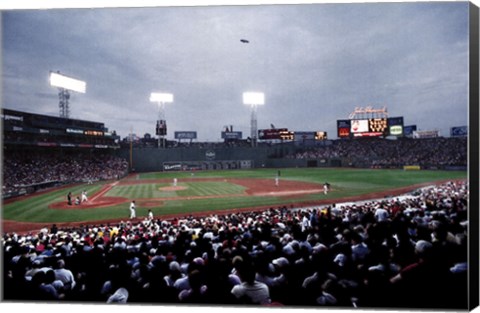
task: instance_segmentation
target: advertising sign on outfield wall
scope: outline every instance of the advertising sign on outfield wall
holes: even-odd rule
[[[164,163],[163,166],[164,171],[178,171],[182,169],[182,165],[179,163]]]
[[[205,156],[206,160],[214,160],[216,156],[216,155],[215,151],[211,150],[207,150],[209,151],[206,151]]]

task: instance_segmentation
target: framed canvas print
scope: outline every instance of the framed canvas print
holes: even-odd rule
[[[415,2],[199,3],[78,4],[67,8],[56,3],[24,7],[1,5],[2,203],[1,208],[2,306],[31,306],[35,310],[75,309],[156,310],[231,310],[272,309],[470,311],[478,307],[479,281],[479,143],[479,7],[468,1]]]

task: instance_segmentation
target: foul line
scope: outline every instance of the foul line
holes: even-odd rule
[[[118,181],[114,183],[106,186],[107,187],[102,190],[89,200],[89,202],[93,202],[98,198],[102,196],[108,192],[108,191],[112,189],[112,187],[118,184],[120,182]]]

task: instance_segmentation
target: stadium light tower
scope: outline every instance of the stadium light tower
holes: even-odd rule
[[[157,126],[158,143],[158,147],[165,147],[165,140],[163,140],[166,133],[165,107],[165,103],[173,103],[173,94],[167,93],[151,93],[150,97],[150,101],[157,103],[159,108]]]
[[[86,93],[86,82],[69,77],[63,75],[58,71],[56,72],[50,72],[50,85],[58,88],[59,92],[58,94],[59,98],[59,113],[60,117],[65,118],[69,118],[69,114],[70,112],[69,107],[70,91],[73,91],[81,93]]]
[[[255,147],[257,144],[257,118],[256,109],[258,105],[264,105],[264,93],[258,92],[244,92],[243,95],[243,103],[247,105],[250,105],[251,109],[251,139],[252,147]]]

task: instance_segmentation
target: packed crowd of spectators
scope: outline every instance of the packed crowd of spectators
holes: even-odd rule
[[[311,149],[298,152],[287,156],[287,158],[306,159],[329,158],[346,158],[368,164],[373,167],[400,167],[405,165],[436,166],[467,166],[467,148],[468,142],[466,137],[456,137],[448,138],[438,137],[440,138],[418,139],[405,138],[394,140],[375,138],[349,139],[345,139],[333,141],[331,145],[318,147]]]
[[[359,308],[467,308],[467,210],[469,190],[467,182],[451,182],[441,185],[424,188],[402,197],[332,205],[321,207],[295,208],[280,207],[267,210],[199,217],[189,216],[173,220],[145,219],[108,224],[63,228],[51,225],[37,232],[25,234],[6,233],[1,240],[4,260],[4,300],[106,303],[193,304],[307,306]]]
[[[4,155],[2,172],[3,178],[2,194],[14,192],[31,185],[40,184],[48,182],[70,183],[77,182],[83,182],[113,179],[122,177],[128,173],[128,162],[124,159],[106,154],[91,155],[78,153],[62,156],[58,154],[48,154],[37,153],[33,154],[8,154]]]

